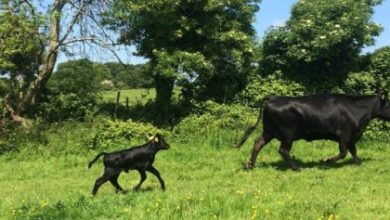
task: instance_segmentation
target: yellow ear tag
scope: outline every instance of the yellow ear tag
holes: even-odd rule
[[[154,140],[156,142],[160,141],[159,140],[158,137],[155,137]]]
[[[383,93],[380,98],[381,100],[385,100],[385,95]]]
[[[148,137],[149,142],[150,141],[154,139],[154,137],[152,136],[150,137]]]

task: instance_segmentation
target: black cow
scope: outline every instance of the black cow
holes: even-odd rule
[[[263,133],[256,139],[250,160],[244,165],[247,169],[252,168],[255,164],[257,156],[261,149],[270,141],[275,138],[281,141],[279,152],[288,165],[294,170],[299,170],[299,168],[292,160],[290,156],[290,150],[294,141],[300,139],[304,139],[309,141],[323,139],[338,141],[340,153],[336,156],[320,160],[324,162],[334,162],[345,157],[349,149],[355,164],[360,164],[360,159],[358,158],[355,144],[361,137],[364,129],[371,119],[377,118],[390,121],[390,107],[387,92],[379,91],[376,95],[370,96],[330,95],[317,95],[298,97],[292,97],[270,96],[265,98],[264,108],[262,114],[261,112],[255,125],[247,129],[243,137],[237,147],[241,147],[246,140],[260,122],[261,116],[263,123]]]
[[[146,171],[153,173],[158,179],[160,183],[162,189],[165,190],[165,185],[163,180],[160,175],[159,171],[152,165],[154,161],[156,153],[160,150],[164,150],[169,149],[170,145],[165,141],[162,135],[158,134],[151,140],[143,145],[131,148],[109,153],[102,152],[97,155],[94,160],[91,161],[88,166],[89,168],[104,154],[103,162],[105,167],[103,176],[102,176],[96,180],[92,193],[94,196],[98,190],[101,185],[108,181],[115,187],[117,191],[124,191],[117,181],[121,171],[129,172],[127,171],[134,169],[138,171],[141,177],[140,181],[134,188],[135,190],[140,188],[141,184],[146,180]]]

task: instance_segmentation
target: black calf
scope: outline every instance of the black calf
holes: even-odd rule
[[[134,188],[135,190],[140,188],[142,184],[146,179],[146,171],[153,173],[158,179],[160,183],[161,188],[165,190],[165,185],[163,180],[160,175],[159,171],[152,166],[156,153],[160,150],[169,149],[170,145],[166,143],[162,135],[158,134],[152,140],[147,143],[143,145],[131,148],[109,153],[102,152],[97,155],[94,160],[89,163],[88,167],[90,168],[100,157],[104,155],[103,161],[105,167],[103,176],[99,177],[96,181],[92,193],[95,196],[101,185],[108,181],[115,187],[117,191],[124,191],[122,187],[118,184],[118,177],[122,171],[128,172],[130,170],[134,169],[138,171],[141,177],[140,181]]]

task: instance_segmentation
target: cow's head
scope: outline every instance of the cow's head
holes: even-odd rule
[[[381,91],[377,91],[377,97],[379,100],[379,110],[377,114],[378,116],[378,118],[385,120],[390,121],[390,102],[388,98],[388,93],[387,91],[379,90]]]
[[[170,145],[165,141],[164,137],[160,134],[157,134],[153,137],[152,142],[154,142],[156,145],[158,150],[166,150],[170,148]]]

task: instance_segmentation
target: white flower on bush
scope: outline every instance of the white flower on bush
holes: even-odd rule
[[[326,36],[324,35],[322,35],[318,38],[322,39],[326,39]]]
[[[337,24],[336,23],[335,28],[340,28],[340,26],[341,25]]]

